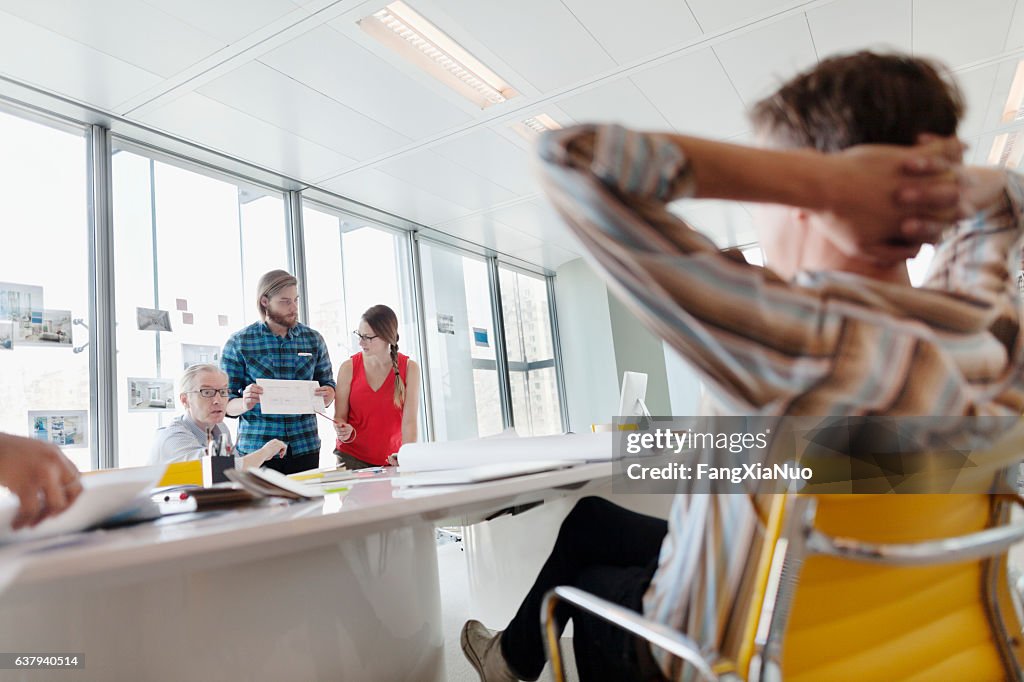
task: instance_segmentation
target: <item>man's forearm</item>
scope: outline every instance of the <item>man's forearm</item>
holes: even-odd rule
[[[236,417],[249,410],[245,405],[245,398],[238,397],[230,400],[227,405],[226,410],[227,416]]]

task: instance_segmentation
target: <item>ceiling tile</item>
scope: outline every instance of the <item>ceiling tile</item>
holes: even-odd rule
[[[473,210],[481,210],[496,204],[515,199],[516,195],[508,189],[500,186],[480,175],[429,150],[423,150],[378,163],[373,167],[446,200]]]
[[[981,86],[973,93],[968,93],[968,117],[981,119],[980,125],[973,126],[974,134],[1008,125],[1002,121],[1007,100],[1018,65],[1018,59],[1014,58],[999,63],[993,66],[954,74],[958,82],[965,81],[969,83],[972,79],[971,74],[975,71],[988,72],[990,68],[995,68],[995,76],[989,83],[990,87],[986,94]],[[986,100],[979,99],[987,94]]]
[[[718,56],[725,71],[746,105],[751,106],[759,100],[775,91],[782,82],[817,63],[817,58],[804,15],[797,15],[765,25],[754,30],[718,44],[713,49]]]
[[[260,61],[337,101],[408,137],[419,139],[470,121],[470,116],[438,95],[328,26],[321,26],[260,57]]]
[[[288,0],[218,0],[214,3],[207,0],[142,0],[147,4],[196,28],[208,35],[229,43],[234,42],[299,9],[299,5]],[[297,17],[308,16],[305,11],[297,13]]]
[[[338,172],[356,162],[351,158],[264,122],[247,114],[195,93],[189,93],[141,117],[142,121],[171,133],[242,159],[308,182],[315,178]]]
[[[508,254],[521,260],[555,271],[564,264],[580,258],[581,254],[554,245],[546,244],[539,248],[512,252]]]
[[[958,131],[962,137],[974,137],[991,128],[1000,125],[999,117],[1009,86],[1001,93],[1000,101],[990,112],[990,102],[998,98],[994,93],[998,75],[1000,71],[1000,64],[990,66],[956,74],[955,78],[961,89],[966,103],[966,112]]]
[[[605,83],[600,86],[570,96],[557,102],[559,108],[580,123],[595,122],[616,123],[629,127],[650,130],[665,130],[673,127],[646,95],[627,76]]]
[[[119,103],[159,83],[161,79],[154,74],[16,17],[0,12],[0,73],[79,101],[112,110]]]
[[[710,48],[704,48],[655,67],[635,73],[629,77],[649,100],[677,131],[687,134],[721,138],[738,134],[749,127],[743,103],[730,83],[717,58]]]
[[[475,214],[435,227],[439,231],[506,254],[527,249],[538,249],[544,245],[541,240],[494,220],[492,216],[485,214]]]
[[[1024,47],[1024,6],[1018,1],[1015,5],[1005,45],[1005,51],[1017,50]]]
[[[229,106],[358,160],[364,160],[408,144],[410,139],[259,62],[251,62],[199,88],[198,92]]]
[[[445,200],[388,174],[372,168],[363,168],[318,184],[322,188],[375,208],[423,225],[434,225],[441,222],[453,220],[470,213],[469,209]]]
[[[931,0],[914,4],[913,42],[915,55],[941,59],[952,69],[1001,53],[1001,48],[1006,42],[1015,0],[973,0],[969,3],[958,0]]]
[[[692,227],[709,238],[720,248],[747,244],[756,241],[757,237],[752,214],[745,206],[737,202],[714,200],[686,200],[675,202],[669,206],[672,213],[682,218]]]
[[[544,197],[516,203],[490,211],[490,215],[499,222],[549,243],[555,244],[573,250],[580,249],[577,239],[566,225],[559,214],[553,209]]]
[[[912,47],[911,33],[912,25],[912,0],[839,0],[806,12],[817,54],[822,58],[867,49],[879,51],[898,51],[909,53]]]
[[[768,16],[794,3],[790,1],[782,0],[686,0],[692,10],[704,33],[712,33],[717,32],[724,28],[750,23],[755,18]]]
[[[78,0],[48,0],[44,2],[23,2],[15,0],[0,0],[0,9],[71,39],[163,77],[169,77],[226,46],[225,41],[216,39],[181,21],[153,7],[134,0],[91,0],[85,3]]]
[[[591,0],[564,0],[564,3],[589,32],[619,64],[624,64],[678,45],[684,45],[701,36],[700,28],[685,2],[674,0],[633,0],[629,3],[619,2],[595,2]]]
[[[470,133],[442,142],[431,147],[432,151],[453,162],[470,169],[481,176],[519,196],[528,195],[540,191],[540,186],[535,176],[530,153],[489,129],[478,129]]]
[[[460,34],[468,34],[482,43],[541,92],[548,92],[575,83],[616,66],[615,62],[564,4],[547,0],[520,0],[514,3],[482,2],[475,0],[447,0],[442,6],[450,17],[458,17],[458,26],[447,24],[439,18],[438,25],[456,40],[460,40]],[[511,76],[499,73],[503,78]]]

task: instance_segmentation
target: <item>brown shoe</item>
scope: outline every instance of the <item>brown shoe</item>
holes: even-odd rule
[[[466,657],[480,676],[481,682],[518,682],[519,678],[512,673],[502,654],[500,644],[501,632],[497,632],[487,629],[481,622],[474,620],[468,620],[462,630],[460,639],[462,648]]]

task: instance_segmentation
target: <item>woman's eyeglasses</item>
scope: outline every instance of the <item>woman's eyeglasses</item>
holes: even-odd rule
[[[222,397],[229,397],[231,393],[229,388],[216,389],[212,388],[204,388],[187,392],[189,393],[198,393],[205,398],[212,398],[216,395],[220,395]]]
[[[357,331],[353,331],[352,333],[354,337],[355,337],[359,340],[369,342],[379,337],[376,335],[363,335]]]

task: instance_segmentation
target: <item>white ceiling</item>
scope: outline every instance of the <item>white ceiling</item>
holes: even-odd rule
[[[579,247],[545,202],[531,168],[531,145],[512,130],[513,123],[542,112],[565,124],[599,120],[742,141],[750,140],[744,110],[784,79],[828,55],[860,48],[894,48],[940,59],[951,67],[967,94],[968,114],[961,132],[972,146],[972,161],[983,162],[996,133],[1008,129],[999,118],[1016,65],[1024,55],[1024,9],[1018,0],[857,0],[632,0],[405,0],[508,81],[522,96],[482,111],[372,42],[355,23],[385,5],[383,0],[0,0],[0,93],[14,97],[27,84],[261,166],[393,214],[553,270],[579,255]],[[723,246],[753,240],[750,207],[711,203],[674,206]]]

